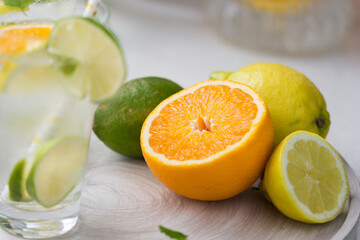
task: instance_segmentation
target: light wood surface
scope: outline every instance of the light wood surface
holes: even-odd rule
[[[350,187],[350,194],[345,210],[334,220],[325,224],[306,224],[292,220],[284,216],[265,199],[261,192],[250,189],[233,198],[224,201],[210,202],[192,200],[178,195],[164,187],[151,173],[144,160],[127,158],[109,150],[97,137],[93,135],[90,148],[89,159],[84,184],[79,221],[77,226],[72,231],[56,240],[141,240],[170,239],[158,231],[159,225],[180,231],[188,235],[190,240],[277,239],[303,240],[355,239],[354,227],[360,213],[360,195],[359,184],[352,170],[347,165]],[[0,240],[13,240],[18,239],[0,230]]]
[[[215,239],[227,240],[236,239],[317,239],[345,239],[355,225],[360,213],[360,197],[359,184],[352,170],[347,165],[350,187],[350,196],[345,210],[335,220],[325,224],[306,224],[291,220],[284,216],[256,190],[250,189],[235,197],[227,200],[214,202],[206,202],[193,200],[177,195],[162,185],[150,172],[144,160],[126,158],[110,151],[95,137],[93,137],[81,208],[81,212],[79,225],[72,233],[61,238],[77,240],[88,239],[168,239],[158,231],[158,224],[181,231],[189,236],[189,240],[202,239],[206,240]],[[350,240],[354,236],[349,236]]]

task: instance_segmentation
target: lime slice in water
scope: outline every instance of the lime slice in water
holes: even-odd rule
[[[58,60],[58,64],[62,73],[62,81],[66,89],[74,95],[80,98],[84,97],[88,95],[93,102],[99,102],[112,96],[119,88],[125,79],[126,73],[125,63],[120,45],[112,33],[103,26],[92,19],[76,17],[59,20],[54,26],[51,33],[48,45],[48,52]]]
[[[59,85],[57,80],[58,76],[57,72],[56,67],[52,66],[52,60],[44,49],[41,49],[18,57],[12,61],[8,61],[4,68],[3,72],[6,72],[5,81],[4,79],[3,84],[1,91],[5,93],[18,94],[24,94],[35,93],[44,89],[48,92],[51,92],[51,90]],[[0,75],[0,82],[1,80],[1,73]]]
[[[9,188],[9,199],[13,201],[18,201],[25,202],[30,201],[32,200],[30,196],[28,194],[26,190],[25,184],[26,182],[26,177],[25,171],[26,159],[21,159],[15,166],[10,176],[8,184]]]
[[[54,206],[62,201],[73,189],[82,177],[83,172],[87,157],[88,142],[84,138],[78,137],[68,137],[51,141],[40,146],[37,153],[26,182],[26,187],[30,196],[43,206],[48,208]]]

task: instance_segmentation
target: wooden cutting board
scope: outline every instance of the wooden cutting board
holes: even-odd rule
[[[360,213],[360,195],[359,184],[351,168],[347,165],[350,187],[350,194],[345,210],[334,220],[325,224],[306,224],[291,220],[284,216],[256,190],[250,189],[237,196],[227,200],[214,202],[206,202],[193,200],[177,195],[162,185],[152,174],[143,160],[126,158],[113,152],[105,146],[94,136],[90,150],[89,161],[82,201],[79,223],[73,231],[60,239],[88,240],[97,239],[107,240],[114,239],[152,239],[169,239],[159,232],[158,225],[160,225],[183,232],[189,236],[188,240],[204,240],[217,239],[221,240],[240,239],[332,239],[350,239],[355,237],[352,232]]]

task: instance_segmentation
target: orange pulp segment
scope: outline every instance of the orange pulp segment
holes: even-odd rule
[[[156,153],[163,154],[167,159],[184,161],[193,159],[195,160],[207,158],[226,149],[226,147],[234,144],[238,142],[248,133],[257,114],[258,109],[251,95],[238,88],[234,88],[224,85],[207,85],[196,89],[193,93],[189,93],[175,100],[164,107],[159,114],[153,121],[150,130],[149,144]]]

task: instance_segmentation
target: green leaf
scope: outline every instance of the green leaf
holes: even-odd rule
[[[4,0],[4,2],[5,6],[14,7],[22,9],[22,10],[26,8],[31,4],[35,2],[35,0]]]
[[[164,227],[160,225],[159,228],[160,231],[169,237],[173,239],[182,240],[186,240],[188,236],[183,234],[183,233],[172,230]]]

